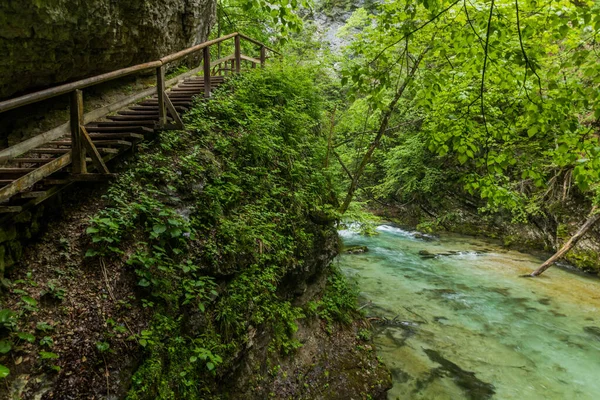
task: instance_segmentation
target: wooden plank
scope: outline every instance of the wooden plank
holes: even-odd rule
[[[175,125],[179,127],[179,129],[183,129],[186,127],[185,126],[179,115],[175,109],[171,100],[168,96],[165,96],[165,104],[170,114],[173,118],[175,121]]]
[[[46,191],[28,191],[30,192],[25,192],[19,193],[12,198],[21,199],[26,199],[37,198],[42,197],[46,195]]]
[[[132,127],[128,126],[114,127],[97,127],[89,125],[85,127],[88,133],[100,132],[103,133],[117,133],[124,132],[147,133],[152,133],[154,129],[150,129],[146,127]]]
[[[260,48],[260,62],[261,68],[263,68],[265,67],[266,55],[266,46],[262,45]]]
[[[117,154],[121,151],[119,149],[111,148],[97,147],[97,149],[99,153],[108,154]]]
[[[239,33],[238,32],[238,36],[239,36],[245,40],[255,44],[262,47],[263,48],[267,49],[272,52],[277,54],[281,55],[281,53],[269,47],[268,47],[262,43],[243,34]]]
[[[97,149],[84,126],[82,125],[80,128],[81,137],[84,145],[87,151],[90,155],[93,164],[100,173],[106,173],[104,174],[110,173],[104,162]]]
[[[162,58],[160,61],[164,64],[180,59],[186,56],[194,53],[200,50],[204,50],[208,48],[212,45],[222,42],[238,35],[239,33],[235,32],[228,35],[224,36],[220,38],[205,42],[195,46],[170,55]]]
[[[124,138],[137,140],[141,140],[145,139],[143,134],[128,132],[123,132],[119,133],[105,134],[100,133],[94,134],[89,134],[93,141],[94,141],[102,139],[106,139],[109,140],[117,138],[123,139]]]
[[[62,185],[67,184],[71,182],[73,182],[73,180],[67,179],[45,179],[40,182],[44,185]]]
[[[137,105],[139,106],[134,106],[130,107],[130,110],[137,111],[154,111],[158,112],[158,106],[156,105],[147,105],[145,106],[141,105]],[[185,112],[187,110],[183,107],[179,106],[175,106],[177,110],[181,112]]]
[[[157,68],[157,95],[159,115],[159,123],[158,121],[159,126],[165,125],[167,121],[167,112],[165,104],[165,83],[164,85],[165,77],[165,70],[164,66],[159,67],[161,68]]]
[[[0,174],[15,174],[28,173],[33,171],[37,168],[0,168]]]
[[[240,37],[239,35],[234,38],[234,42],[235,70],[236,74],[239,74],[241,71],[241,50]]]
[[[262,63],[261,62],[260,59],[256,59],[248,56],[242,55],[241,54],[241,59],[244,60],[248,61],[253,63],[253,65]]]
[[[204,86],[204,97],[209,98],[211,94],[211,78],[210,71],[211,67],[210,56],[210,52],[208,48],[205,48],[203,54],[203,70],[204,78],[203,76]]]
[[[70,124],[67,122],[53,129],[17,144],[6,149],[0,150],[0,164],[4,163],[13,158],[21,155],[48,142],[69,134]],[[83,122],[88,123],[103,117],[112,112],[117,111],[127,106],[155,93],[156,89],[153,87],[132,95],[123,98],[116,102],[85,114]],[[201,71],[203,67],[198,67],[183,74],[171,79],[166,82],[166,87],[172,87],[194,75]]]
[[[134,127],[149,126],[153,127],[158,122],[155,120],[150,120],[146,119],[146,120],[122,121],[98,122],[94,124],[94,127],[124,127],[122,126]]]
[[[192,105],[192,102],[190,101],[172,101],[173,104],[179,106],[188,107]],[[158,105],[158,100],[150,99],[151,100],[147,100],[139,104],[146,105]]]
[[[37,148],[33,150],[31,150],[31,153],[44,154],[63,154],[70,153],[70,149],[47,148],[46,148]]]
[[[118,116],[131,117],[142,117],[153,116],[158,117],[158,110],[155,111],[151,110],[137,110],[139,111],[131,110],[125,110],[117,112]]]
[[[72,162],[72,169],[73,173],[86,173],[87,169],[85,160],[86,154],[81,135],[80,128],[83,124],[83,99],[81,90],[76,90],[71,93],[70,102],[70,119]]]
[[[230,55],[222,58],[221,58],[213,62],[210,62],[209,64],[211,68],[235,59],[235,55],[233,54]],[[215,78],[219,78],[220,80],[224,80],[224,77],[213,77]],[[210,80],[213,81],[213,79]]]
[[[11,183],[0,189],[0,201],[7,200],[14,195],[29,188],[42,179],[50,175],[63,168],[71,163],[71,155],[70,152],[54,160],[15,180]]]
[[[17,163],[32,163],[43,164],[49,162],[53,160],[53,158],[16,158],[10,161]]]
[[[0,213],[18,213],[22,211],[24,209],[20,206],[0,206]]]
[[[158,114],[151,114],[149,115],[123,115],[111,116],[107,116],[107,119],[109,119],[113,121],[144,121],[153,120],[153,122],[157,122],[159,117]]]

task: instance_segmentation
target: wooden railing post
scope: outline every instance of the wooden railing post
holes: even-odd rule
[[[210,46],[208,46],[203,49],[203,58],[204,80],[204,97],[209,98],[211,94],[211,81],[210,76],[211,78],[210,63]]]
[[[165,69],[164,65],[156,69],[157,91],[158,102],[159,116],[159,120],[158,125],[161,127],[165,126],[167,122],[167,117],[165,101]]]
[[[260,59],[261,67],[264,68],[266,59],[266,51],[265,46],[261,46],[260,49]]]
[[[83,124],[83,99],[81,90],[76,90],[71,92],[70,101],[70,118],[72,162],[72,173],[77,174],[83,174],[87,173],[86,162],[86,154],[82,136],[81,135],[80,128]]]
[[[239,36],[235,36],[234,40],[235,48],[234,57],[235,55],[235,71],[238,75],[241,71],[241,51],[240,36],[238,35]]]

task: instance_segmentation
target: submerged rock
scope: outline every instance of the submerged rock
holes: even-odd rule
[[[367,246],[363,246],[358,245],[354,246],[349,246],[345,248],[343,252],[349,254],[360,254],[368,252],[368,248]]]
[[[445,358],[437,351],[430,349],[424,349],[424,351],[431,361],[435,362],[441,365],[441,367],[432,371],[432,377],[434,378],[443,374],[451,377],[456,384],[464,390],[469,398],[475,400],[481,400],[490,399],[495,393],[495,388],[492,384],[482,381],[476,377],[474,372],[463,370],[460,366]]]
[[[464,254],[478,256],[483,254],[483,252],[477,251],[462,252],[458,251],[454,251],[450,250],[450,251],[436,253],[432,253],[427,250],[421,250],[417,253],[421,256],[422,259],[430,259],[445,256],[466,255]]]
[[[600,341],[600,327],[594,326],[587,326],[583,328],[585,332],[589,334],[595,338],[596,340]]]

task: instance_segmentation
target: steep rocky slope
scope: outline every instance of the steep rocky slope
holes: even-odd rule
[[[0,2],[0,89],[0,100],[19,92],[72,80],[159,58],[165,55],[205,40],[215,19],[216,0],[131,0],[125,1],[103,0],[44,0],[26,1],[8,0]]]

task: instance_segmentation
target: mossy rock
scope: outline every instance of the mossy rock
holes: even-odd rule
[[[565,255],[565,260],[571,264],[584,271],[594,273],[600,273],[600,254],[591,250],[573,249]]]
[[[357,245],[355,246],[349,246],[345,248],[344,248],[343,252],[349,254],[360,254],[368,252],[368,248],[367,246],[363,246]]]

